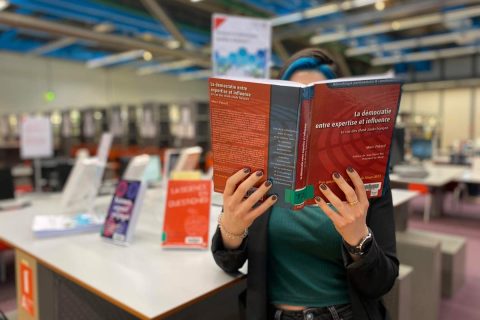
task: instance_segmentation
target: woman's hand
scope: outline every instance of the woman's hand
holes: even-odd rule
[[[246,168],[237,172],[227,180],[223,195],[223,199],[224,209],[222,218],[220,222],[223,241],[226,248],[231,249],[238,248],[242,241],[241,236],[245,231],[254,221],[258,217],[267,211],[277,200],[277,196],[273,195],[264,200],[260,205],[254,207],[264,196],[272,186],[271,181],[267,180],[254,192],[246,198],[248,192],[263,178],[263,171],[256,171],[249,176],[251,170]],[[230,235],[237,235],[237,237],[233,237]]]
[[[354,186],[353,189],[344,179],[340,173],[336,172],[332,175],[334,180],[346,196],[347,201],[342,201],[324,184],[320,184],[320,190],[323,194],[335,208],[337,212],[332,208],[319,196],[314,199],[319,206],[332,221],[336,229],[343,238],[349,245],[354,246],[358,245],[363,238],[368,235],[368,228],[366,224],[366,217],[369,205],[363,182],[359,175],[353,168],[349,167],[346,171]]]

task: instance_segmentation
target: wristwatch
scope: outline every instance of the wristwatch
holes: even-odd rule
[[[360,241],[358,245],[354,246],[349,245],[344,239],[343,243],[348,252],[353,255],[361,256],[363,255],[367,252],[369,247],[373,240],[373,237],[370,229],[368,227],[368,234]]]

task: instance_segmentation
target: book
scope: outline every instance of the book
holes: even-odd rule
[[[117,244],[124,245],[129,244],[132,240],[135,228],[143,202],[146,187],[146,183],[144,182],[132,180],[120,180],[116,189],[101,230],[101,236],[105,239],[110,240]]]
[[[162,238],[162,247],[167,248],[185,248],[204,249],[208,248],[211,193],[212,186],[211,180],[169,180],[168,182]]]
[[[319,189],[319,184],[326,183],[336,195],[344,199],[344,195],[332,179],[333,172],[340,172],[346,180],[350,182],[345,171],[349,165],[359,173],[364,183],[369,198],[381,196],[389,157],[390,147],[401,95],[401,81],[386,77],[348,78],[322,81],[306,85],[289,81],[276,80],[242,79],[214,77],[209,79],[211,129],[214,175],[214,191],[223,192],[227,179],[240,169],[247,167],[253,171],[262,170],[265,174],[259,184],[268,179],[274,182],[269,194],[277,194],[279,198],[276,205],[295,210],[314,203],[314,196],[323,196]]]
[[[35,237],[39,238],[43,238],[69,235],[87,233],[95,233],[100,231],[102,227],[104,219],[101,215],[89,213],[81,213],[73,215],[39,215],[34,217],[32,225],[32,230]]]

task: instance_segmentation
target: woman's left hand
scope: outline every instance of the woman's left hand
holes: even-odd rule
[[[354,246],[358,245],[363,238],[368,235],[368,228],[366,224],[366,217],[369,205],[365,188],[362,180],[358,174],[353,168],[349,167],[346,171],[354,186],[354,189],[347,183],[340,173],[336,172],[332,175],[333,179],[344,193],[347,201],[340,200],[330,189],[326,184],[320,184],[320,190],[323,194],[335,208],[337,212],[332,208],[319,196],[315,197],[315,200],[318,205],[332,221],[336,229],[343,238],[349,245]]]

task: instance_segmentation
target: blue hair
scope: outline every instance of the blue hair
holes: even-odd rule
[[[305,70],[316,70],[322,73],[328,80],[337,78],[329,65],[324,63],[317,59],[312,57],[303,57],[296,60],[286,69],[281,78],[283,80],[289,80],[296,71]]]

